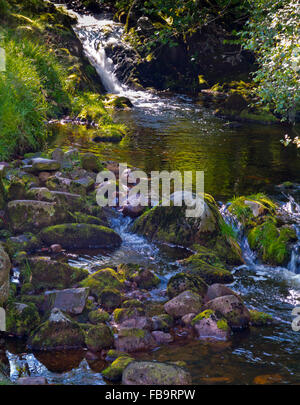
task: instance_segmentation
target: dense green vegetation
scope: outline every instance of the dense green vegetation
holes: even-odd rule
[[[0,159],[6,159],[14,155],[41,149],[49,139],[49,135],[46,123],[50,118],[58,118],[68,114],[98,121],[103,129],[116,131],[123,130],[121,126],[114,125],[111,118],[105,109],[96,84],[92,81],[95,74],[89,64],[84,65],[77,54],[71,51],[76,45],[77,40],[71,29],[72,19],[61,10],[57,10],[52,4],[45,3],[41,0],[35,0],[23,2],[10,0],[0,0],[1,46],[5,49],[6,57],[6,71],[0,73]]]

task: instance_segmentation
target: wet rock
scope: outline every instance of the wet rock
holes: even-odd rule
[[[190,385],[192,380],[190,375],[187,371],[180,367],[173,365],[165,363],[146,361],[142,361],[140,362],[134,361],[127,366],[123,373],[122,380],[122,384],[127,385]]]
[[[126,328],[130,328],[147,330],[151,331],[153,327],[152,319],[144,316],[136,316],[138,317],[131,318],[124,321],[120,324],[119,328],[121,329]]]
[[[196,331],[199,338],[206,338],[220,340],[228,340],[230,336],[230,328],[227,322],[224,318],[217,316],[216,312],[211,310],[205,310],[199,314],[192,320],[192,324]]]
[[[167,344],[173,342],[174,339],[170,333],[166,333],[161,331],[154,331],[151,333],[157,344]]]
[[[102,350],[103,349],[107,349],[113,346],[114,340],[113,334],[108,326],[104,324],[101,324],[94,326],[89,329],[86,335],[86,344],[89,350],[93,352],[97,352]]]
[[[115,359],[111,365],[102,372],[103,376],[110,381],[115,382],[121,381],[123,372],[128,365],[135,360],[131,357],[127,355],[122,355],[122,356]]]
[[[57,308],[65,312],[76,315],[82,313],[85,307],[87,298],[89,293],[89,288],[74,288],[72,289],[46,291],[44,295],[45,295],[45,308],[48,310],[53,308]]]
[[[41,246],[41,242],[38,237],[29,232],[27,233],[12,237],[6,240],[5,244],[5,248],[6,248],[9,255],[13,256],[19,251],[31,252],[37,249]]]
[[[33,350],[58,350],[77,349],[85,346],[85,337],[84,333],[78,324],[72,321],[68,318],[57,308],[53,308],[50,315],[49,319],[38,327],[28,341],[29,348]]]
[[[120,277],[117,272],[112,269],[107,268],[105,269],[101,269],[90,275],[81,282],[81,286],[85,287],[89,287],[91,294],[99,298],[101,294],[104,289],[109,288],[116,289],[120,291],[124,289],[124,281]]]
[[[205,308],[218,312],[224,316],[227,321],[229,325],[233,330],[243,329],[249,327],[250,318],[250,314],[248,310],[243,303],[241,299],[234,295],[228,295],[226,296],[218,297],[206,303]]]
[[[265,214],[269,211],[268,210],[262,203],[255,201],[250,201],[246,200],[245,199],[244,204],[250,208],[254,217],[257,217]]]
[[[120,307],[122,301],[122,297],[120,291],[116,289],[110,288],[105,288],[100,294],[98,300],[99,304],[104,308],[108,310],[112,310],[117,308]]]
[[[47,385],[48,383],[46,378],[44,377],[22,377],[17,380],[17,385]]]
[[[4,304],[8,298],[9,294],[9,278],[11,266],[11,263],[8,255],[4,249],[3,245],[0,242],[0,305]]]
[[[60,164],[58,161],[51,159],[39,158],[35,158],[33,159],[32,160],[32,166],[34,171],[40,172],[51,171],[55,171],[59,170],[61,165]]]
[[[64,221],[67,213],[63,210],[58,208],[55,203],[46,202],[42,201],[26,200],[17,200],[15,201],[10,201],[8,204],[8,214],[10,222],[10,225],[15,232],[29,232],[35,229],[40,229],[47,226],[55,224],[59,222]]]
[[[206,302],[214,299],[218,297],[230,295],[234,295],[238,297],[238,295],[228,287],[222,284],[216,283],[209,286],[207,292],[205,296],[205,300]]]
[[[81,196],[82,195],[77,194],[59,191],[51,191],[50,193],[52,200],[65,209],[68,208],[72,210],[73,211],[80,209],[84,206],[84,202]]]
[[[173,317],[167,314],[163,314],[159,315],[156,315],[151,318],[152,319],[153,329],[155,331],[161,331],[168,332],[173,325],[174,323]]]
[[[35,305],[31,303],[27,305],[23,303],[14,303],[8,305],[6,312],[6,328],[7,332],[14,334],[18,336],[28,336],[32,330],[34,330],[40,323],[40,318],[39,314]]]
[[[144,351],[152,349],[156,344],[151,334],[148,330],[139,329],[135,328],[124,328],[119,331],[118,337],[115,342],[116,349],[120,351],[129,352],[133,352]]]
[[[164,305],[164,309],[168,314],[177,318],[181,317],[187,314],[192,312],[199,313],[203,304],[203,300],[201,296],[191,291],[185,291],[180,294],[169,301]]]
[[[260,375],[255,377],[253,383],[257,385],[265,385],[278,384],[282,382],[283,381],[283,377],[279,374],[266,374],[264,375]]]
[[[55,288],[58,289],[64,289],[68,288],[84,279],[88,275],[88,271],[78,268],[73,267],[65,263],[51,260],[47,257],[37,257],[29,260],[30,269],[32,278],[31,282],[34,287],[36,291],[51,289]]]
[[[196,315],[195,313],[190,313],[185,315],[181,318],[181,322],[182,321],[184,325],[189,326],[193,323],[192,322]]]
[[[121,245],[121,237],[113,230],[103,226],[88,224],[70,223],[72,224],[62,224],[46,228],[41,231],[40,234],[41,239],[48,245],[56,244],[60,244],[64,249],[85,248],[115,248]]]
[[[178,273],[172,276],[168,282],[167,289],[167,295],[172,298],[187,290],[193,291],[203,297],[204,297],[208,288],[207,284],[199,276],[183,273]]]
[[[259,327],[272,325],[274,322],[273,317],[269,314],[262,312],[254,310],[250,310],[250,320],[251,326]]]
[[[94,172],[99,172],[101,171],[103,167],[98,157],[92,153],[86,153],[81,156],[81,164],[83,169]]]

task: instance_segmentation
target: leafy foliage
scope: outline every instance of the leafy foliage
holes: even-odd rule
[[[254,73],[254,79],[258,85],[257,92],[261,99],[268,107],[281,116],[283,120],[294,121],[296,112],[300,104],[300,45],[299,40],[300,30],[299,25],[300,9],[298,0],[251,0],[252,8],[251,17],[248,22],[245,31],[241,33],[245,48],[255,52],[259,66],[258,70]]]

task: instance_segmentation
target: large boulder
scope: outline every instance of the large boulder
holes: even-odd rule
[[[156,346],[155,341],[151,334],[148,330],[139,329],[135,328],[122,328],[119,332],[118,337],[116,340],[115,345],[117,350],[125,352],[131,352],[146,351],[151,349]]]
[[[38,291],[50,289],[64,289],[68,288],[81,281],[88,275],[88,271],[78,268],[73,267],[66,263],[60,262],[53,260],[47,257],[37,257],[29,260],[29,264],[31,275],[31,282],[35,290]]]
[[[203,299],[200,295],[188,290],[183,292],[166,303],[165,302],[164,308],[167,313],[168,314],[176,318],[178,318],[190,313],[199,313],[202,307],[203,303]]]
[[[65,312],[76,315],[82,313],[85,307],[87,298],[89,293],[89,288],[73,288],[71,289],[47,291],[46,290],[45,294],[45,307],[47,310],[57,308]]]
[[[29,348],[33,350],[62,350],[83,348],[85,345],[85,336],[83,331],[77,323],[72,321],[68,318],[58,309],[54,308],[51,312],[49,319],[38,327],[28,341]]]
[[[122,241],[121,237],[116,232],[109,228],[103,226],[88,224],[71,223],[69,224],[64,224],[48,227],[44,229],[40,232],[40,237],[47,245],[58,244],[67,249],[96,248],[115,248],[120,246]]]
[[[0,305],[4,304],[6,301],[8,297],[9,293],[9,276],[11,267],[11,263],[8,255],[4,249],[4,248],[1,243],[0,246]]]
[[[86,344],[89,350],[96,352],[100,351],[103,349],[107,349],[113,346],[114,342],[114,338],[113,334],[111,330],[107,325],[103,324],[98,324],[98,325],[91,327],[88,331],[86,335]]]
[[[227,321],[230,327],[234,330],[244,329],[249,327],[250,317],[250,312],[243,303],[241,299],[235,295],[227,295],[225,296],[218,297],[206,303],[205,308],[210,309],[216,312],[221,314]]]
[[[184,369],[176,365],[158,362],[144,361],[139,362],[135,361],[129,364],[126,368],[123,373],[122,380],[122,384],[127,385],[154,385],[152,386],[161,385],[190,385],[192,382],[190,374]]]
[[[209,301],[215,299],[215,298],[230,295],[234,295],[238,296],[235,292],[228,287],[223,284],[216,283],[211,285],[210,285],[207,290],[205,297],[205,301]]]
[[[67,212],[56,204],[50,202],[31,200],[15,200],[8,203],[7,207],[10,225],[14,232],[29,232],[33,229],[39,229],[64,221],[67,215]]]
[[[183,273],[178,273],[172,276],[168,282],[167,289],[167,293],[170,298],[172,298],[187,290],[192,291],[204,297],[208,288],[207,284],[199,276]]]
[[[110,268],[102,269],[90,275],[81,282],[81,286],[90,288],[90,293],[98,298],[100,298],[102,292],[107,288],[114,289],[121,291],[124,287],[124,282],[117,272]]]

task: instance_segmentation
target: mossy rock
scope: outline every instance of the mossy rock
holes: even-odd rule
[[[100,309],[94,310],[89,312],[88,316],[89,320],[92,324],[104,323],[109,321],[110,315],[105,311],[99,308]]]
[[[252,326],[259,327],[268,326],[272,324],[273,323],[273,319],[272,315],[262,312],[254,310],[250,310],[250,322]]]
[[[101,351],[102,349],[106,349],[110,348],[113,344],[114,342],[114,338],[113,334],[111,330],[107,325],[103,324],[99,324],[99,325],[94,326],[89,329],[86,335],[86,339],[85,339],[87,347],[92,351],[95,352]]]
[[[76,268],[69,265],[65,263],[52,260],[46,257],[40,257],[28,260],[28,268],[26,264],[26,271],[30,271],[31,275],[31,282],[36,291],[41,291],[49,289],[65,289],[71,287],[77,283],[81,281],[88,275],[88,271],[80,268]]]
[[[7,332],[14,334],[18,336],[29,336],[32,330],[38,327],[40,323],[40,318],[39,313],[36,307],[33,303],[23,304],[25,303],[15,303],[13,304],[9,304],[6,310],[6,324]]]
[[[8,201],[17,200],[21,200],[25,199],[26,195],[26,186],[22,180],[14,180],[9,183],[9,184],[7,192],[7,199]]]
[[[7,300],[9,296],[10,288],[9,276],[10,276],[11,263],[9,257],[4,248],[2,244],[0,242],[0,305],[4,304]]]
[[[108,288],[117,290],[122,291],[124,287],[124,281],[118,273],[112,269],[108,268],[106,269],[102,269],[90,275],[79,284],[84,287],[90,287],[90,293],[100,299],[101,294],[104,289]]]
[[[54,308],[48,320],[39,326],[32,334],[28,342],[29,348],[33,350],[63,350],[83,348],[85,344],[85,337],[84,332],[79,325],[68,318],[58,309]]]
[[[81,156],[81,164],[82,168],[88,171],[97,172],[99,172],[104,169],[98,157],[92,153],[86,153]]]
[[[128,263],[126,264],[121,264],[118,268],[119,273],[123,275],[126,280],[136,283],[139,288],[146,289],[150,289],[154,288],[158,286],[160,282],[159,278],[154,274],[151,270],[147,269],[140,265],[132,263]]]
[[[100,294],[98,300],[98,301],[100,305],[108,310],[112,310],[116,308],[120,307],[122,300],[122,296],[119,290],[118,290],[114,288],[105,288]]]
[[[110,349],[107,353],[105,360],[109,362],[113,362],[115,360],[120,357],[130,357],[130,355],[128,353],[120,351],[114,349]]]
[[[120,324],[125,321],[132,318],[140,317],[145,315],[145,310],[139,307],[134,307],[132,308],[118,308],[114,310],[113,315],[114,321],[119,324]]]
[[[39,238],[31,233],[27,233],[17,236],[8,238],[5,242],[5,246],[8,253],[9,253],[10,257],[14,257],[17,251],[33,252],[40,247],[41,247],[42,243]]]
[[[84,248],[115,248],[120,246],[122,241],[119,235],[113,230],[103,226],[88,224],[69,223],[71,224],[63,224],[44,228],[40,233],[41,240],[48,245],[59,244],[67,249]]]
[[[204,212],[202,216],[196,218],[186,217],[186,211],[187,207],[183,204],[183,206],[174,206],[171,201],[171,206],[167,207],[159,205],[147,211],[136,220],[133,226],[132,230],[147,237],[152,240],[156,240],[185,246],[190,246],[195,243],[201,243],[205,244],[216,237],[220,232],[219,222],[221,221],[221,216],[214,200],[210,195],[205,195]]]
[[[129,109],[133,107],[133,105],[130,100],[126,97],[120,96],[116,97],[114,97],[105,104],[109,107],[111,107],[120,110]]]
[[[122,303],[122,307],[125,308],[142,308],[144,307],[143,303],[139,300],[135,299],[128,299],[130,300],[126,300]]]
[[[264,262],[269,264],[282,266],[287,264],[290,259],[291,249],[292,243],[297,241],[297,237],[296,230],[291,226],[282,226],[281,228],[277,228],[275,222],[269,220],[255,227],[249,232],[248,237],[249,244],[252,249],[258,252],[258,253]]]
[[[119,357],[115,360],[113,362],[109,367],[102,371],[102,375],[107,379],[110,381],[115,382],[121,381],[123,372],[128,365],[135,360],[131,357],[127,356],[123,356]]]
[[[195,292],[204,297],[207,291],[208,286],[201,278],[201,277],[184,273],[177,273],[176,275],[172,276],[168,282],[167,289],[167,295],[171,298],[177,295],[186,290],[190,290]]]
[[[104,220],[95,216],[90,215],[79,212],[75,212],[71,214],[72,218],[78,223],[90,224],[94,225],[107,226],[107,219]]]
[[[191,324],[195,329],[197,333],[199,338],[223,340],[228,340],[231,332],[227,320],[216,312],[210,309],[206,309],[208,310],[203,311],[193,318]]]
[[[154,330],[162,331],[165,332],[169,332],[170,328],[172,328],[174,324],[174,320],[173,317],[167,314],[159,314],[161,315],[156,315],[152,317],[153,329]]]
[[[209,285],[216,283],[226,284],[234,282],[233,276],[230,271],[225,269],[222,264],[216,265],[209,264],[207,261],[203,260],[206,257],[201,253],[199,254],[195,254],[184,260],[183,262],[186,267],[187,274],[195,275],[201,278]]]

